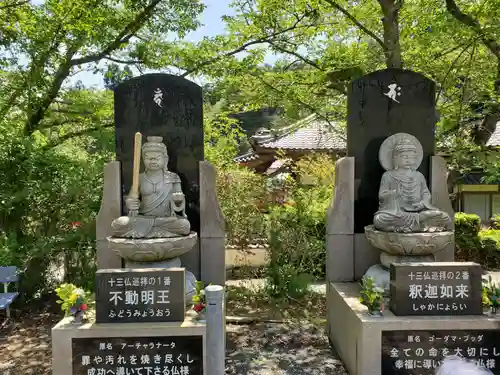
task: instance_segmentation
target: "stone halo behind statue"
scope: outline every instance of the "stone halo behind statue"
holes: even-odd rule
[[[379,162],[386,172],[394,169],[394,165],[393,160],[395,146],[402,143],[411,143],[415,148],[415,152],[416,156],[415,161],[415,166],[418,168],[422,162],[423,158],[423,151],[422,146],[416,137],[410,134],[404,133],[396,133],[386,138],[383,142],[379,149]]]
[[[424,176],[417,169],[421,164],[423,157],[422,147],[418,139],[408,133],[397,133],[386,138],[379,149],[379,162],[386,171],[382,176],[378,195],[379,201],[379,209],[374,216],[374,224],[365,227],[365,235],[371,245],[381,250],[381,265],[373,265],[364,275],[374,277],[376,283],[387,291],[389,286],[389,274],[388,267],[393,261],[418,262],[434,260],[434,254],[444,249],[453,239],[452,222],[450,216],[445,212],[438,209],[431,204],[431,195]]]

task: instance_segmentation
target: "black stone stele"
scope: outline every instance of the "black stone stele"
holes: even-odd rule
[[[96,323],[124,323],[167,322],[183,322],[185,318],[185,272],[183,268],[176,269],[113,269],[109,270],[101,269],[96,272]]]
[[[149,136],[161,136],[168,149],[169,159],[168,168],[178,174],[182,183],[182,189],[186,196],[186,213],[191,224],[192,230],[199,233],[200,220],[199,195],[199,161],[204,160],[203,106],[201,87],[190,81],[181,77],[167,74],[146,74],[123,82],[115,88],[114,103],[116,138],[116,160],[121,162],[123,196],[128,194],[132,183],[134,136],[136,132],[141,132],[144,140]]]
[[[203,375],[203,336],[194,336],[151,337],[81,338],[72,338],[72,361],[73,375],[157,375]]]
[[[348,96],[347,146],[348,156],[355,157],[355,175],[357,190],[355,205],[355,233],[364,233],[364,227],[373,223],[373,217],[378,208],[378,192],[382,175],[384,171],[379,162],[378,157],[379,148],[383,141],[390,135],[403,132],[415,136],[423,146],[423,161],[419,169],[429,183],[430,179],[429,167],[430,157],[435,153],[435,125],[438,119],[435,107],[435,83],[422,75],[411,71],[395,69],[388,69],[371,73],[351,83]]]
[[[478,264],[466,262],[447,262],[445,263],[392,263],[390,269],[390,309],[393,314],[399,316],[406,316],[419,315],[423,316],[450,315],[483,315],[482,298],[482,267]]]
[[[457,355],[473,361],[480,366],[488,368],[495,374],[500,375],[500,330],[461,330],[453,331],[435,330],[425,331],[382,331],[382,359],[381,374],[386,375],[434,375],[444,357],[452,355]]]

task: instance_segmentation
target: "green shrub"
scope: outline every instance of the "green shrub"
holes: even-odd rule
[[[479,216],[474,214],[456,213],[455,218],[455,240],[456,246],[455,259],[461,261],[471,261],[479,263],[488,269],[496,269],[500,268],[500,230],[496,229],[491,229],[481,230]]]
[[[269,231],[268,240],[269,262],[266,268],[266,274],[268,290],[273,297],[288,297],[297,298],[303,295],[307,290],[307,286],[315,277],[320,278],[324,275],[324,268],[326,259],[324,245],[324,231],[319,223],[315,223],[304,211],[301,202],[292,206],[274,207],[268,215],[268,223]]]
[[[263,211],[265,204],[266,196],[265,181],[264,177],[246,169],[234,166],[231,168],[219,169],[217,173],[217,191],[218,197],[226,222],[226,227],[227,239],[230,244],[235,245],[243,249],[250,244],[263,239],[265,236],[265,217]]]
[[[479,253],[482,245],[478,235],[480,230],[480,223],[481,221],[479,216],[474,214],[456,213],[455,216],[455,238],[456,252],[455,257],[460,260],[468,260],[479,257],[478,253]]]
[[[500,215],[496,214],[490,220],[490,224],[493,229],[500,229]]]
[[[496,229],[484,229],[486,230],[481,230],[478,234],[480,240],[483,241],[488,240],[488,239],[500,245],[500,230]]]
[[[229,118],[227,113],[216,107],[206,106],[205,111],[204,128],[205,138],[205,158],[217,168],[217,194],[226,222],[227,239],[230,244],[243,248],[259,239],[265,237],[264,222],[264,215],[262,210],[266,195],[265,184],[265,178],[261,175],[255,173],[247,168],[238,166],[234,160],[239,150],[239,141],[244,137],[244,133],[233,118]]]
[[[95,269],[95,217],[98,210],[102,186],[103,154],[90,155],[80,148],[69,150],[66,146],[66,153],[34,146],[28,141],[3,140],[0,152],[0,227],[0,265],[16,265],[21,273],[20,289],[25,301],[52,293],[54,288],[60,281],[60,276],[64,275],[64,281],[75,283],[87,289],[93,289]]]
[[[477,236],[481,228],[480,226],[481,220],[479,216],[475,214],[468,214],[459,212],[455,214],[455,229],[456,235],[461,236],[473,236],[471,237]]]
[[[297,298],[304,295],[307,291],[308,284],[315,279],[324,279],[325,275],[326,254],[325,247],[326,221],[326,210],[330,202],[333,191],[333,176],[332,172],[334,164],[331,158],[325,155],[312,155],[301,160],[297,165],[296,172],[299,182],[301,175],[307,175],[316,184],[307,188],[295,182],[288,187],[291,195],[290,202],[272,207],[267,217],[269,254],[270,261],[266,269],[268,291],[272,296],[284,298],[288,297]]]

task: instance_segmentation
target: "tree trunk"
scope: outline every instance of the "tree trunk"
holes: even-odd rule
[[[497,57],[497,75],[494,84],[495,93],[500,97],[500,55],[498,56]]]
[[[399,25],[399,12],[402,5],[402,0],[378,0],[382,10],[383,14],[382,22],[384,31],[383,36],[384,41],[386,62],[387,68],[402,68],[400,40]]]

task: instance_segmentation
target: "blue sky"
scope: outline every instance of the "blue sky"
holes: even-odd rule
[[[189,41],[194,42],[201,40],[204,36],[213,36],[225,33],[223,21],[220,19],[224,15],[234,15],[234,10],[229,7],[232,0],[205,0],[206,8],[201,17],[202,26],[195,31],[188,34],[185,39]],[[82,72],[74,75],[70,80],[71,83],[81,80],[86,87],[92,86],[103,87],[103,78],[101,74],[94,74],[91,72]],[[271,55],[266,57],[266,62],[271,62],[276,59]]]

